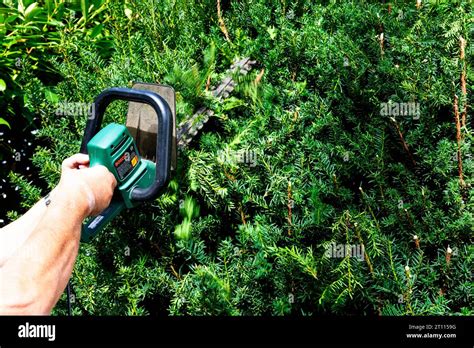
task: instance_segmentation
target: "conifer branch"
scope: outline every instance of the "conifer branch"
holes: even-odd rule
[[[356,222],[354,225],[357,237],[363,248],[364,252],[364,257],[366,261],[369,268],[369,272],[370,272],[373,278],[374,278],[374,270],[372,264],[372,263],[366,249],[364,241],[361,235],[360,231],[358,227],[358,223]]]
[[[392,273],[397,284],[399,284],[398,281],[399,283],[398,277],[396,273],[394,264],[393,255],[391,247],[392,242],[388,240],[387,243],[389,257]]]
[[[412,276],[410,271],[410,267],[407,265],[405,267],[406,283],[407,289],[404,294],[403,296],[406,303],[406,308],[408,309],[409,313],[413,315],[414,314],[413,309],[411,305],[411,299],[413,290],[412,289]]]
[[[378,221],[369,203],[366,198],[366,194],[362,188],[363,187],[359,187],[359,191],[361,192],[364,202],[365,202],[368,209],[377,227],[377,230],[380,231],[380,226]]]

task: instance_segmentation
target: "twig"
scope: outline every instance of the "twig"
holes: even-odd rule
[[[209,89],[211,81],[211,74],[209,74],[209,75],[206,82],[205,91],[207,92]]]
[[[380,33],[379,38],[378,36],[379,42],[379,44],[382,58],[384,55],[384,33],[382,33],[384,32]]]
[[[152,241],[151,244],[152,248],[156,250],[156,252],[157,250],[160,257],[164,255],[164,254],[159,246],[159,244],[155,242]]]
[[[458,103],[458,98],[456,94],[454,96],[454,112],[456,127],[457,152],[458,167],[458,171],[461,190],[464,186],[463,173],[462,165],[461,148],[461,129],[459,116]]]
[[[222,17],[221,10],[221,4],[220,0],[217,0],[217,11],[219,24],[220,28],[223,33],[225,37],[228,42],[231,42],[225,23]]]
[[[246,221],[244,212],[243,211],[241,203],[239,201],[239,212],[241,216],[242,221],[244,226],[246,225]]]
[[[224,167],[224,173],[226,177],[230,180],[234,182],[235,180],[236,182],[236,178],[231,174],[227,173],[226,169]]]
[[[174,274],[177,279],[181,280],[181,277],[180,276],[176,271],[172,263],[170,266],[173,274]]]
[[[452,253],[453,253],[452,249],[448,246],[446,252],[445,257],[447,265],[449,266],[451,259]]]
[[[335,186],[336,190],[336,194],[338,192],[339,188],[339,187],[336,175],[334,173],[332,176],[333,182]]]
[[[415,245],[415,246],[418,250],[420,247],[420,241],[417,235],[414,235],[413,238]]]
[[[260,82],[264,74],[265,70],[265,69],[262,68],[260,72],[257,76],[254,82],[255,85],[258,85]]]
[[[288,218],[287,218],[289,225],[288,231],[288,235],[291,236],[292,232],[291,228],[292,224],[292,207],[293,203],[292,196],[292,192],[291,181],[289,181],[288,184],[287,193],[288,191],[288,205],[287,203],[288,211]]]
[[[393,117],[390,117],[391,120],[394,124],[396,128],[404,149],[410,158],[410,159],[415,167],[417,165],[410,151],[409,150],[408,145],[405,140],[403,135],[396,121]]]
[[[467,107],[468,107],[467,100],[466,76],[466,70],[465,53],[466,41],[461,35],[460,37],[460,60],[462,61],[463,65],[463,69],[461,73],[461,90],[463,97],[462,101],[464,105],[461,119],[462,121],[462,127],[466,127]]]
[[[293,123],[297,121],[299,116],[299,111],[297,110],[295,110],[293,116]]]
[[[413,223],[406,208],[404,208],[404,211],[406,215],[408,221],[410,225],[410,227],[414,228],[413,227]]]

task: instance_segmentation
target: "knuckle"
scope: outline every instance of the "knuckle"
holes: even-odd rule
[[[108,170],[105,166],[101,165],[98,165],[96,166],[98,171],[105,173],[109,171]]]
[[[110,173],[110,177],[108,178],[110,178],[110,182],[112,186],[116,186],[117,182],[117,181],[114,175]]]

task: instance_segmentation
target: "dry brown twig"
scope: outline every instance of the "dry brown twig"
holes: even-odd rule
[[[448,245],[445,255],[446,262],[449,266],[451,259],[451,257],[453,253],[453,251]]]
[[[415,246],[418,250],[420,247],[420,241],[417,235],[414,235],[413,238],[415,245]]]
[[[288,211],[288,220],[289,226],[288,231],[288,235],[291,236],[292,232],[291,228],[292,222],[292,209],[293,203],[292,194],[292,190],[291,181],[289,181],[288,184],[287,193],[288,191],[288,205],[287,203]]]
[[[467,98],[466,77],[466,68],[465,55],[466,41],[461,35],[460,37],[460,59],[462,62],[463,66],[461,74],[461,90],[463,97],[462,101],[464,105],[461,119],[462,121],[462,128],[466,127],[467,109],[468,105],[467,104]]]
[[[381,32],[378,38],[379,39],[379,43],[380,47],[381,55],[383,58],[384,52],[384,34],[385,33]]]
[[[205,91],[207,92],[209,89],[211,82],[211,74],[209,74],[209,75],[206,82]]]
[[[407,209],[405,208],[404,207],[404,211],[408,221],[410,225],[410,227],[414,228],[412,227],[414,226],[412,220],[413,219],[411,219]]]
[[[241,203],[239,201],[239,211],[243,225],[245,226],[246,224],[245,214],[242,207]]]
[[[258,85],[260,83],[265,71],[266,70],[262,68],[258,75],[257,76],[254,81],[255,85]]]
[[[181,277],[180,276],[176,271],[173,264],[170,264],[170,268],[174,276],[179,280],[181,280]]]
[[[395,119],[396,118],[390,117],[390,119],[394,124],[396,128],[400,139],[405,150],[413,164],[415,166],[417,165],[410,151],[402,133],[398,124]]]
[[[462,189],[464,187],[463,172],[462,166],[461,145],[461,128],[459,115],[458,104],[458,98],[456,94],[454,96],[454,112],[456,127],[457,152],[458,170],[460,185]]]
[[[225,37],[228,42],[231,42],[225,23],[222,16],[221,9],[221,1],[219,0],[217,0],[217,11],[219,24],[220,28],[223,33]]]

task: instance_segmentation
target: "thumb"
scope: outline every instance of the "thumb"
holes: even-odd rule
[[[82,167],[84,167],[89,165],[89,156],[85,154],[81,154],[79,153],[65,159],[62,163],[62,170],[75,169]]]

